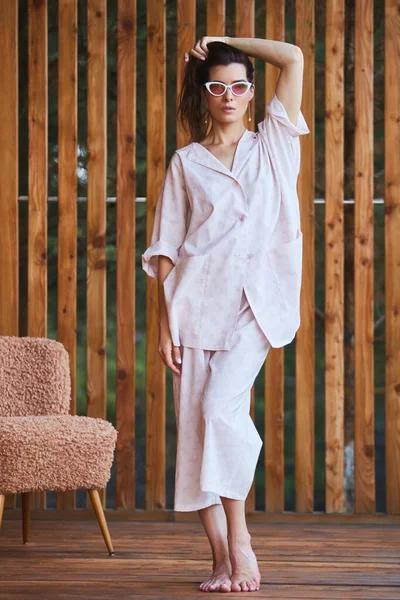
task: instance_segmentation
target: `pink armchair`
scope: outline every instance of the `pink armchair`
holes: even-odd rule
[[[37,490],[62,491],[87,488],[109,553],[114,554],[113,548],[98,490],[105,488],[110,476],[117,436],[117,432],[112,424],[102,419],[69,415],[71,387],[68,353],[61,342],[45,338],[0,336],[0,528],[2,519],[6,494],[22,493],[23,542],[27,544],[29,531],[29,505],[30,493]]]

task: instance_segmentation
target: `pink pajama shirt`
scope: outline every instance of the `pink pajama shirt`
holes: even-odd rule
[[[251,485],[262,442],[249,415],[250,390],[270,348],[284,346],[292,341],[300,324],[300,298],[302,267],[302,236],[296,184],[300,166],[300,136],[310,132],[300,110],[296,125],[290,121],[283,105],[274,93],[263,121],[259,123],[257,133],[246,130],[238,142],[231,171],[200,143],[193,142],[175,152],[172,157],[157,201],[151,243],[142,256],[142,266],[149,276],[157,278],[159,255],[168,256],[174,265],[162,283],[173,345],[180,346],[182,358],[182,375],[172,374],[178,433],[176,472],[175,510],[194,510],[220,502],[220,496],[244,500]]]

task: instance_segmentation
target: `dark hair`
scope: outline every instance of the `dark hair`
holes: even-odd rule
[[[208,54],[205,60],[199,59],[191,55],[187,64],[179,97],[179,101],[177,113],[180,120],[185,131],[190,131],[191,141],[201,141],[206,137],[207,129],[207,124],[203,122],[206,112],[202,110],[202,87],[209,79],[209,71],[211,67],[236,63],[243,64],[246,68],[246,76],[248,81],[253,82],[253,76],[254,68],[248,56],[242,51],[228,44],[218,41],[207,43]]]

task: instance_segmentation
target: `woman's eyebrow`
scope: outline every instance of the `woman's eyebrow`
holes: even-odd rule
[[[235,83],[245,81],[245,79],[241,78],[243,79],[234,80],[232,83],[232,84]],[[227,84],[224,81],[220,80],[218,80],[214,79],[213,81],[222,83]]]

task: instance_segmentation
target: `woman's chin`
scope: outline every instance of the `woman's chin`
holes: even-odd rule
[[[217,120],[222,123],[229,123],[238,122],[242,120],[242,118],[236,111],[234,112],[228,113],[221,111],[218,116]]]

